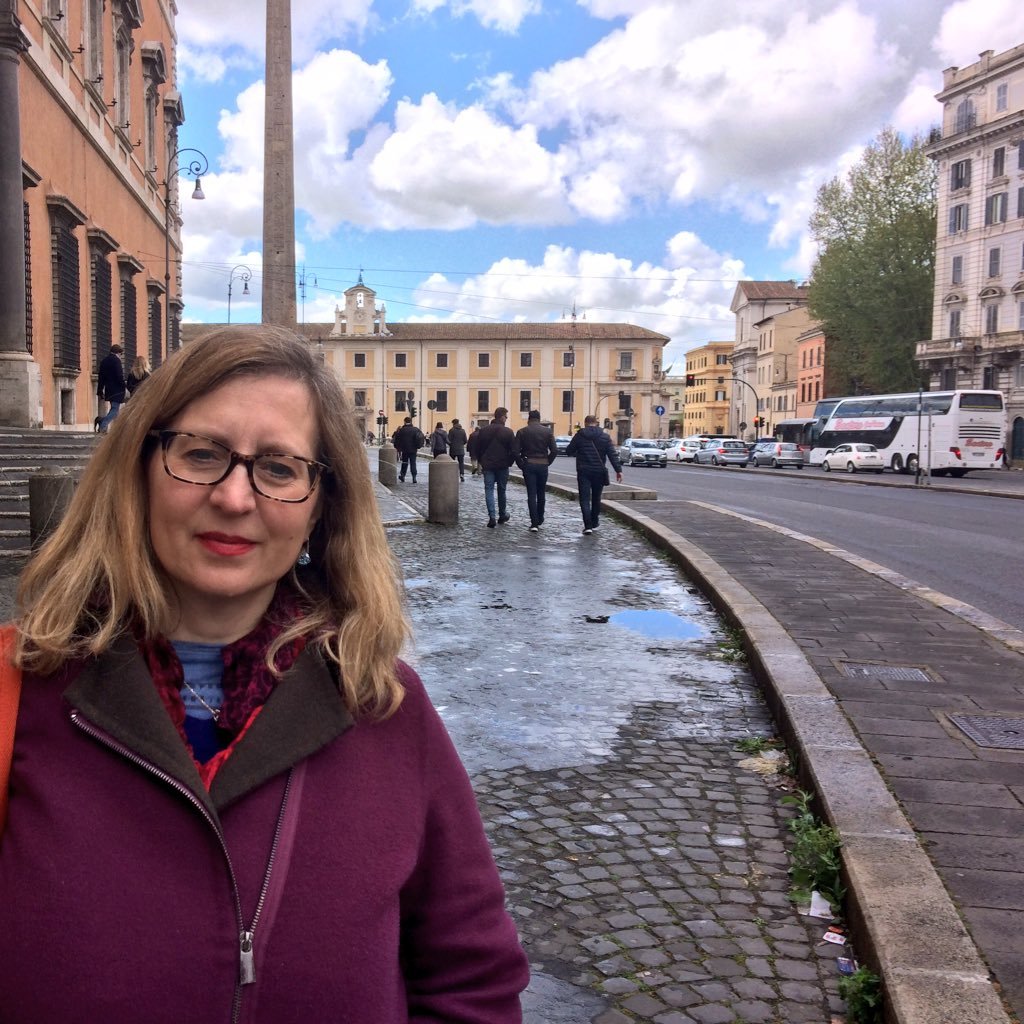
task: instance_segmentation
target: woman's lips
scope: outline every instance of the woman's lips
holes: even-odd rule
[[[244,537],[214,533],[204,533],[198,535],[198,540],[205,549],[215,554],[228,557],[242,555],[247,553],[257,546],[255,542]]]

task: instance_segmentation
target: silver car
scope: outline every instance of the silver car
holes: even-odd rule
[[[695,453],[694,463],[705,465],[737,465],[741,467],[746,467],[749,456],[746,444],[738,440],[709,440]]]
[[[621,462],[633,466],[652,466],[664,468],[667,464],[667,457],[666,452],[655,440],[636,438],[628,438],[619,449]]]
[[[795,443],[772,441],[757,444],[751,452],[749,459],[750,465],[755,467],[765,465],[775,468],[790,466],[802,469],[804,465],[804,451]]]

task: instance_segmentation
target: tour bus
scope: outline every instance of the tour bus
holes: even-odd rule
[[[811,450],[818,447],[818,439],[830,415],[842,398],[821,399],[816,403],[813,416],[809,418],[798,418],[779,421],[774,428],[775,437],[780,441],[795,443],[805,450]]]
[[[1006,434],[1006,416],[1002,392],[993,390],[959,390],[850,397],[838,401],[811,452],[810,465],[820,465],[826,453],[842,443],[872,443],[882,455],[886,466],[895,472],[916,473],[919,467],[932,475],[962,477],[970,470],[1001,468]]]

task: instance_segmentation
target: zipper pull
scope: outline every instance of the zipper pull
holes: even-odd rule
[[[255,980],[255,970],[253,948],[253,932],[244,930],[240,935],[240,975],[239,980],[241,985],[253,984]]]

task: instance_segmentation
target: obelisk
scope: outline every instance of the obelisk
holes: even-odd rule
[[[290,0],[266,0],[266,67],[263,236],[262,322],[294,328],[296,324],[296,297],[294,163]]]

